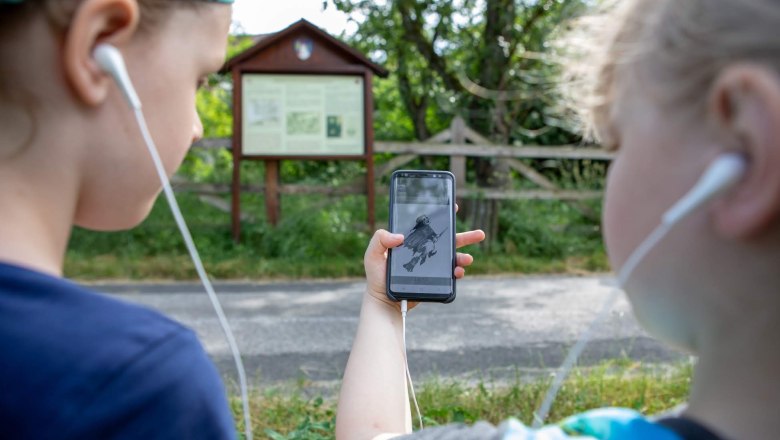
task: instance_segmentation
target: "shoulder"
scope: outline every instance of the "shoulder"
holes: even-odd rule
[[[155,436],[169,432],[171,437],[199,438],[210,429],[223,433],[234,431],[223,387],[217,372],[192,331],[156,311],[99,294],[69,281],[6,265],[0,264],[0,350],[6,354],[0,361],[0,419],[6,428],[22,437],[40,437],[49,432],[63,438],[70,437],[62,433],[73,432],[71,437],[90,438],[116,437],[117,432],[132,433],[137,439],[146,430],[154,429]],[[191,435],[183,430],[198,428],[201,434]],[[41,416],[49,422],[45,427],[36,421]],[[109,428],[122,430],[114,433],[104,432]],[[208,438],[222,438],[226,435],[212,435]]]
[[[190,332],[184,326],[154,310],[97,293],[70,281],[0,263],[0,346],[4,351],[14,353],[19,362],[47,361],[46,366],[66,368],[75,373],[82,373],[90,370],[113,371],[175,334]]]
[[[88,422],[74,426],[73,438],[114,438],[118,436],[129,438],[156,437],[179,438],[232,438],[236,434],[223,386],[216,369],[191,331],[181,330],[170,334],[159,340],[115,372],[114,376],[104,383],[92,402],[81,409],[79,418]]]

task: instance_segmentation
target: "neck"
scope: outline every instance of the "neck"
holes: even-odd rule
[[[776,380],[780,365],[780,325],[775,321],[779,310],[773,309],[755,315],[750,323],[732,327],[730,334],[722,333],[718,339],[704,342],[700,348],[700,354],[687,415],[711,428],[726,438],[733,439],[776,439],[780,428],[780,418],[777,413],[780,406],[780,381]]]
[[[21,154],[0,158],[0,210],[0,261],[22,266],[57,276],[62,276],[64,257],[72,226],[77,200],[77,183],[73,178],[72,167],[55,153],[44,156],[35,153],[43,149],[28,144]],[[56,143],[52,143],[49,152],[56,151]]]

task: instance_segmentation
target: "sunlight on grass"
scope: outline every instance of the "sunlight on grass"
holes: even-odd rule
[[[619,358],[597,366],[575,371],[564,384],[548,419],[554,422],[574,414],[601,407],[618,407],[629,408],[651,415],[668,410],[684,402],[689,391],[692,368],[690,363],[674,365],[648,365]],[[511,417],[530,423],[532,415],[550,384],[551,376],[527,378],[518,373],[510,383],[484,380],[473,383],[455,379],[433,379],[418,385],[418,398],[427,427],[455,422],[472,423],[483,419],[494,424]],[[273,388],[261,391],[255,390],[251,397],[254,430],[257,436],[278,440],[307,439],[317,440],[334,438],[337,391],[312,395],[303,382],[293,386]],[[243,430],[240,399],[233,397],[231,403],[239,431]]]

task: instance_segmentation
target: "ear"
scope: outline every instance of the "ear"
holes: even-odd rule
[[[739,239],[756,238],[777,222],[780,216],[780,80],[776,74],[763,66],[751,65],[737,65],[724,70],[714,83],[709,108],[710,113],[714,115],[720,126],[721,135],[728,141],[735,142],[740,151],[746,155],[750,163],[746,175],[737,187],[719,200],[714,209],[715,222],[718,232],[727,237]]]
[[[83,0],[75,11],[64,38],[62,63],[66,77],[75,95],[80,101],[89,106],[97,105],[105,99],[111,86],[111,77],[102,70],[93,59],[93,51],[98,43],[104,42],[119,46],[129,41],[136,31],[139,19],[139,9],[135,0]]]

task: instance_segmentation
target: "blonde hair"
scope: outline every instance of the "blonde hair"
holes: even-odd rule
[[[624,0],[611,2],[599,13],[579,19],[561,42],[574,61],[567,66],[568,96],[582,123],[581,128],[598,138],[602,129],[609,126],[610,114],[616,101],[615,84],[618,78],[628,74],[643,85],[662,105],[673,106],[700,116],[708,98],[711,86],[724,67],[739,62],[759,63],[780,72],[780,39],[776,36],[780,23],[780,0]]]

